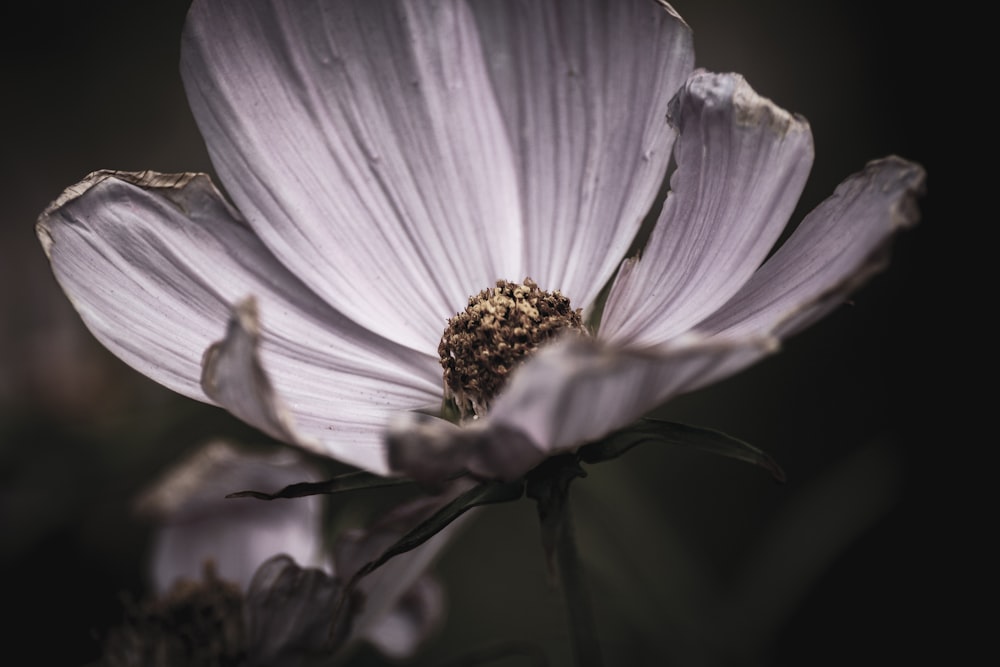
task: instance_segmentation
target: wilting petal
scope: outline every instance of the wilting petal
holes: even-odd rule
[[[440,418],[417,412],[403,412],[393,416],[389,423],[386,436],[390,468],[420,482],[431,485],[466,471],[472,471],[484,477],[513,480],[543,460],[548,454],[518,427],[510,428],[501,424],[495,425],[487,419],[460,426]]]
[[[530,2],[474,0],[470,3],[479,27],[489,73],[515,155],[525,231],[526,273],[545,289],[563,291],[580,307],[588,305],[611,275],[630,244],[664,177],[674,135],[665,118],[668,101],[693,68],[694,55],[690,30],[669,7],[646,0],[541,0]],[[522,279],[519,274],[501,278]]]
[[[671,397],[692,389],[706,373],[777,349],[774,339],[761,337],[731,339],[684,336],[662,346],[647,348],[620,348],[591,339],[572,336],[542,348],[512,375],[508,385],[496,400],[486,416],[462,428],[440,420],[421,418],[420,428],[401,428],[399,422],[391,422],[388,440],[390,464],[394,469],[426,479],[446,477],[463,468],[483,477],[516,479],[549,455],[596,440],[634,421]],[[427,454],[424,458],[411,456],[407,449]]]
[[[419,350],[435,350],[447,318],[465,306],[468,296],[504,277],[522,273],[519,199],[511,150],[483,62],[477,29],[464,1],[269,2],[262,0],[240,3],[196,1],[189,14],[182,47],[182,72],[192,109],[226,189],[267,246],[318,293],[351,318],[386,337]]]
[[[172,389],[199,400],[208,400],[200,387],[202,354],[224,334],[231,305],[253,295],[261,316],[261,359],[278,393],[282,395],[299,428],[313,439],[331,443],[330,454],[377,472],[383,471],[378,428],[392,412],[433,402],[440,394],[440,372],[433,357],[412,352],[366,331],[333,310],[275,260],[226,203],[204,175],[129,174],[99,171],[65,193],[40,218],[38,231],[50,257],[56,277],[95,336],[126,363]],[[275,431],[251,414],[239,415],[271,433]]]
[[[321,506],[318,497],[307,497],[290,501],[266,502],[250,499],[226,499],[226,494],[251,489],[276,490],[293,483],[318,480],[317,474],[289,450],[276,453],[252,453],[219,440],[199,450],[170,470],[141,497],[137,506],[139,512],[155,521],[157,525],[151,557],[151,572],[156,590],[162,594],[180,579],[201,580],[206,561],[211,561],[220,577],[246,588],[259,565],[279,552],[288,554],[304,565],[316,565],[322,561],[320,528]]]
[[[236,306],[224,339],[208,348],[204,356],[202,378],[202,387],[208,397],[241,419],[282,441],[318,449],[321,445],[304,440],[298,433],[288,409],[274,392],[269,379],[259,360],[259,343],[260,335],[256,301],[251,298]]]
[[[894,156],[874,161],[839,185],[834,194],[808,215],[787,240],[736,295],[718,311],[695,328],[701,332],[726,336],[773,335],[784,338],[801,330],[844,302],[846,296],[887,265],[890,243],[896,232],[913,225],[920,219],[915,199],[924,191],[925,171],[918,165]],[[703,385],[719,378],[718,373],[703,377]],[[722,369],[727,375],[739,368]]]
[[[640,260],[625,262],[608,299],[601,326],[601,337],[622,344],[655,344],[688,330],[722,305],[746,282],[763,261],[787,223],[807,179],[814,152],[808,124],[755,93],[740,75],[698,73],[693,76],[671,104],[671,116],[680,133],[675,150],[677,169],[671,178],[671,192]]]

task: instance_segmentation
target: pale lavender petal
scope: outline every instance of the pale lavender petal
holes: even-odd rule
[[[715,369],[758,357],[777,348],[774,339],[762,337],[731,339],[686,335],[661,346],[645,348],[620,348],[589,338],[567,337],[541,349],[512,375],[511,379],[486,416],[461,427],[417,414],[395,418],[388,429],[389,465],[395,470],[426,481],[447,477],[463,469],[485,478],[516,479],[550,455],[586,444],[624,427],[672,397],[698,386],[702,377],[714,373]]]
[[[541,449],[549,453],[577,446],[600,438],[632,422],[672,397],[689,390],[704,375],[720,365],[745,357],[774,351],[777,343],[769,337],[707,338],[693,335],[680,337],[664,345],[646,348],[623,348],[589,338],[569,337],[541,350],[513,374],[508,385],[495,401],[486,419],[494,426],[523,431]]]
[[[464,1],[271,2],[256,0],[236,3],[197,1],[190,10],[182,44],[182,72],[192,109],[226,189],[266,245],[309,286],[347,316],[390,339],[425,352],[435,350],[448,318],[465,307],[468,298],[501,277],[522,276],[519,198],[511,150],[483,62],[478,32]]]
[[[671,179],[671,189],[656,226],[639,260],[625,262],[609,295],[601,325],[601,338],[623,344],[658,344],[688,330],[724,304],[756,271],[785,227],[806,182],[813,156],[811,133],[805,120],[790,114],[754,92],[740,75],[699,72],[692,76],[681,93],[671,102],[671,118],[681,132],[675,150],[677,168]]]
[[[137,503],[137,511],[156,522],[150,564],[152,580],[156,590],[162,594],[181,578],[197,582],[203,578],[205,564],[210,561],[221,578],[246,588],[260,565],[274,555],[285,553],[304,565],[319,565],[323,560],[320,527],[321,507],[318,496],[267,503],[249,498],[227,499],[226,494],[247,490],[274,492],[294,482],[319,481],[318,474],[291,451],[262,453],[240,448],[223,441],[215,441],[203,447],[170,469],[146,491]]]
[[[387,453],[382,435],[388,419],[399,410],[398,387],[387,385],[384,378],[353,375],[338,378],[326,360],[301,356],[296,349],[281,349],[262,360],[260,326],[254,305],[252,301],[239,304],[233,310],[225,338],[215,343],[206,351],[201,385],[208,396],[235,415],[277,438],[378,474],[388,473]],[[417,403],[411,395],[409,408],[430,408],[435,395],[429,391],[425,401]]]
[[[925,172],[919,165],[892,156],[874,161],[839,185],[834,194],[808,215],[787,240],[732,299],[696,328],[706,334],[726,336],[773,335],[784,338],[801,330],[844,302],[848,295],[887,265],[890,243],[897,232],[916,224],[919,218],[916,200],[924,192]],[[724,369],[725,375],[734,372],[740,367]]]
[[[279,264],[224,201],[205,175],[99,172],[65,192],[41,217],[37,228],[59,282],[95,336],[125,362],[172,389],[199,400],[209,400],[200,387],[202,354],[225,334],[231,305],[253,295],[260,313],[260,360],[300,431],[313,440],[330,444],[325,452],[379,472],[384,471],[380,431],[389,414],[440,400],[440,370],[433,356],[415,353],[368,332],[333,310]],[[240,416],[273,434],[273,416],[239,408]]]
[[[665,119],[667,104],[693,68],[694,55],[690,30],[669,6],[645,0],[546,0],[511,2],[472,0],[491,79],[516,158],[525,232],[526,273],[544,289],[560,289],[580,308],[589,305],[614,271],[632,241],[664,178],[674,134]],[[521,275],[502,277],[520,280]]]

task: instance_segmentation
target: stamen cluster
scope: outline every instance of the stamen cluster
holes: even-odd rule
[[[508,376],[525,358],[542,344],[562,332],[586,333],[579,309],[572,309],[569,299],[557,291],[542,291],[532,279],[526,277],[522,284],[498,279],[495,287],[487,289],[470,298],[467,309],[450,319],[438,349],[443,369],[446,399],[453,399],[463,417],[473,414],[478,416],[485,413],[491,401],[501,390]]]

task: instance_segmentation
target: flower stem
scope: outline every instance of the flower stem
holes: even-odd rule
[[[560,586],[564,597],[573,645],[575,664],[581,667],[600,667],[603,663],[589,591],[574,536],[569,506],[564,502],[562,506],[556,530],[555,553]]]
[[[550,575],[555,579],[562,591],[565,602],[576,666],[581,667],[600,667],[603,663],[589,591],[575,541],[568,501],[569,484],[576,478],[586,476],[575,456],[569,454],[551,457],[526,476],[526,495],[536,500],[541,528],[542,543]]]

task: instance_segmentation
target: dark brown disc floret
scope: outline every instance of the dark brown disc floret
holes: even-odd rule
[[[522,284],[499,279],[495,287],[487,289],[470,298],[466,309],[449,320],[438,349],[443,369],[446,399],[453,399],[462,416],[485,414],[490,402],[500,391],[510,373],[531,353],[544,343],[560,333],[587,333],[579,309],[572,309],[569,299],[557,291],[543,291],[531,278],[525,278]]]

